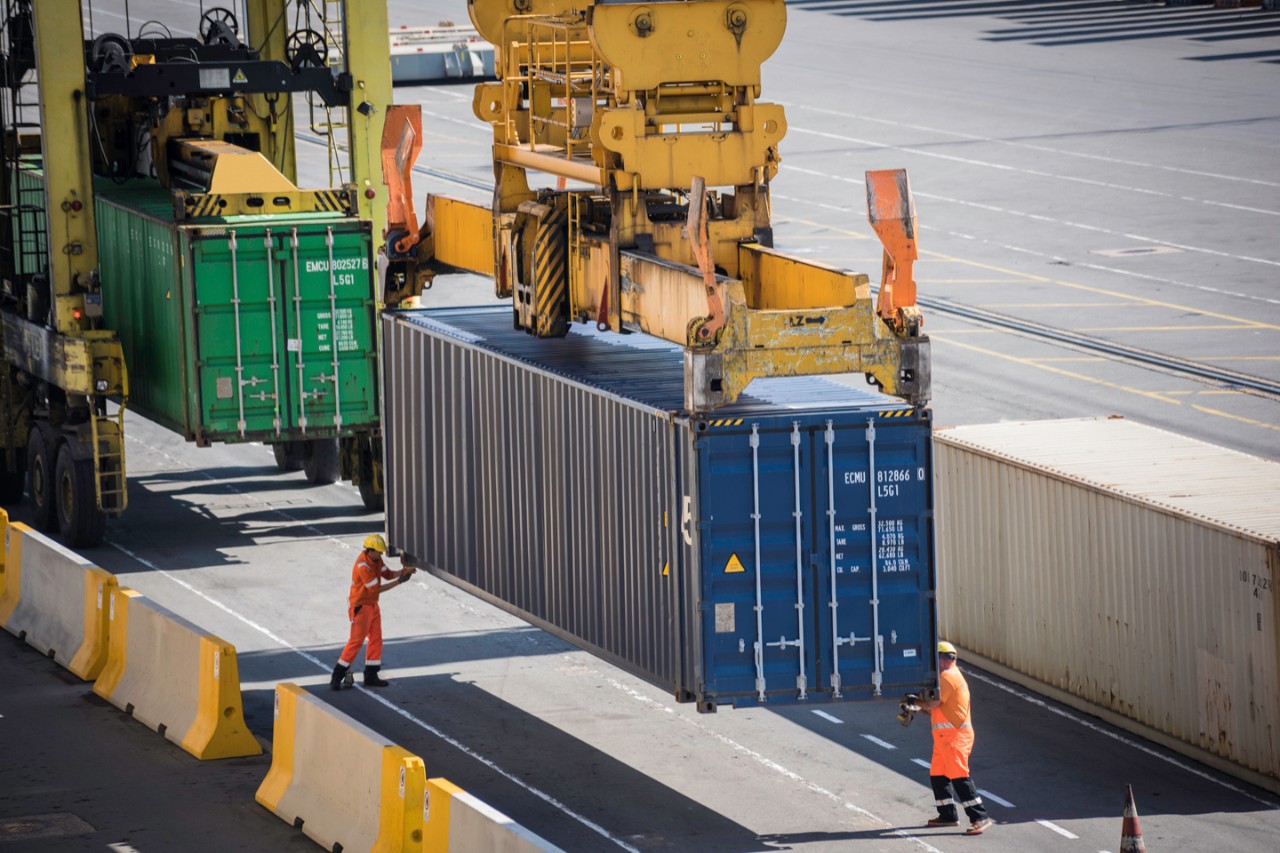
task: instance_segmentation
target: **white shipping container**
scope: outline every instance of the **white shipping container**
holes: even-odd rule
[[[974,663],[1261,786],[1280,793],[1280,562],[1280,464],[1114,417],[965,426],[935,431],[939,635],[956,643]]]

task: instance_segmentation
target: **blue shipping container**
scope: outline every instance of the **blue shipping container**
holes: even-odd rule
[[[930,412],[874,392],[814,378],[757,380],[735,405],[700,414],[684,412],[682,350],[646,336],[603,334],[577,324],[564,340],[537,339],[512,329],[509,308],[474,308],[384,314],[387,521],[391,545],[437,574],[711,711],[719,704],[741,706],[890,697],[937,686]]]

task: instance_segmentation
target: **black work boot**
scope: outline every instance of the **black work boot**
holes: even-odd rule
[[[330,685],[331,689],[336,690],[340,690],[343,686],[344,679],[347,675],[349,667],[339,663],[335,667],[331,676]]]
[[[363,684],[368,687],[385,687],[390,685],[389,681],[379,677],[380,666],[365,666]]]

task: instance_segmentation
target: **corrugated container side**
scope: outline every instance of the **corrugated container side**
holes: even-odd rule
[[[671,459],[671,434],[659,417],[619,401],[603,399],[547,374],[531,379],[527,368],[393,322],[384,323],[387,395],[385,404],[386,432],[401,439],[423,435],[427,441],[397,440],[388,454],[388,490],[388,527],[395,547],[448,569],[454,578],[524,616],[576,638],[595,653],[646,676],[676,681],[669,633],[647,630],[650,620],[665,624],[673,618],[669,586],[662,583],[662,528],[647,529],[647,523],[670,508],[659,467]]]
[[[177,234],[169,224],[98,198],[95,205],[100,274],[103,285],[104,319],[108,328],[119,330],[171,330],[167,333],[119,335],[128,372],[130,405],[171,429],[187,436],[189,427],[184,389],[188,356],[184,289],[180,285]]]
[[[933,686],[936,682],[930,433],[928,416],[881,396],[807,379],[765,383],[753,402],[700,419],[683,414],[680,351],[667,345],[577,331],[561,341],[541,341],[512,330],[506,311],[476,310],[384,315],[387,523],[391,544],[453,582],[709,710],[716,705],[864,698]]]
[[[934,439],[938,481],[939,616],[942,635],[1013,677],[1062,692],[1055,696],[1272,790],[1280,791],[1280,642],[1275,588],[1280,549],[1276,541],[959,441],[941,430]]]

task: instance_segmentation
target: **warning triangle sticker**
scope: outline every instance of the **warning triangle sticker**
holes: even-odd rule
[[[665,561],[662,572],[662,576],[669,576],[669,561]]]
[[[248,82],[247,78],[242,69],[237,69],[232,81],[234,83],[239,84],[243,84]]]
[[[746,571],[744,566],[736,553],[733,553],[725,566],[725,573],[741,573]]]

